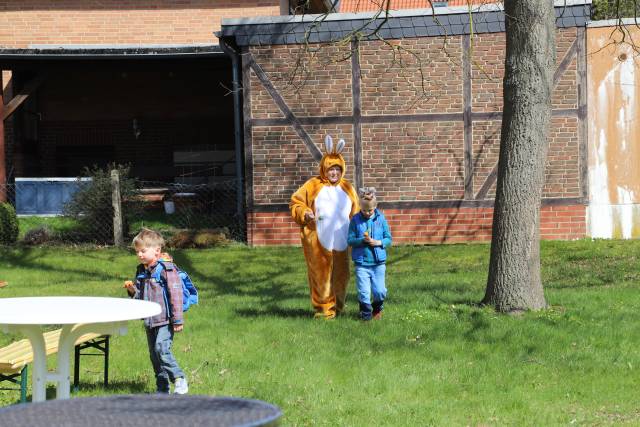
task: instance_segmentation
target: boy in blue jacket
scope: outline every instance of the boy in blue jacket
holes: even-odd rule
[[[376,209],[377,203],[375,187],[368,187],[359,189],[361,211],[352,217],[349,227],[348,243],[352,248],[352,256],[355,266],[355,272],[361,320],[381,319],[387,292],[385,285],[386,255],[386,248],[392,244],[392,238],[389,226],[383,214]]]

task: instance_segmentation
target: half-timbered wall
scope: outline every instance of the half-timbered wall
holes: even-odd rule
[[[249,243],[256,245],[299,243],[298,227],[290,218],[287,207],[290,195],[316,171],[323,137],[327,134],[346,138],[347,178],[357,185],[375,186],[397,243],[451,242],[490,239],[501,121],[504,33],[496,33],[353,42],[339,47],[315,44],[306,49],[296,44],[245,47],[243,52],[245,143]],[[557,30],[557,66],[541,222],[541,236],[548,239],[573,239],[585,236],[585,74],[584,27],[570,27]]]

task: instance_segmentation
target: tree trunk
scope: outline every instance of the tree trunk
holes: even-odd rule
[[[506,39],[505,74],[503,84],[503,97],[504,101],[491,251],[487,288],[483,303],[493,305],[498,311],[505,312],[542,309],[546,306],[540,274],[540,244],[539,240],[540,208],[548,143],[547,138],[551,112],[551,99],[556,56],[555,39],[556,26],[553,2],[549,0],[506,0],[505,5]]]

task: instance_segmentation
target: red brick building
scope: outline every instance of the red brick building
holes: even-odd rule
[[[347,177],[359,185],[376,186],[397,242],[411,243],[489,240],[491,233],[492,213],[502,109],[503,52],[505,40],[503,14],[498,6],[473,11],[474,36],[470,35],[469,11],[465,8],[437,8],[437,22],[430,12],[416,10],[395,12],[383,22],[371,20],[374,14],[334,14],[318,24],[316,17],[224,20],[221,34],[225,42],[236,44],[241,52],[243,70],[245,169],[249,243],[258,245],[298,243],[297,226],[291,221],[287,208],[289,197],[306,179],[316,173],[322,138],[326,133],[346,138]],[[589,5],[574,2],[569,6],[557,4],[557,65],[547,168],[542,207],[541,234],[546,239],[571,239],[585,236],[586,172],[585,26],[589,15]],[[356,28],[361,37],[348,43],[332,43],[353,33]],[[365,36],[369,28],[378,28],[377,35]],[[301,49],[306,37],[311,49]]]
[[[5,152],[6,176],[76,176],[83,165],[132,162],[135,175],[144,180],[239,178],[238,199],[244,202],[248,244],[298,244],[297,228],[286,211],[289,197],[315,170],[323,136],[328,133],[347,139],[347,176],[357,184],[376,186],[398,243],[448,242],[490,239],[502,103],[504,24],[501,8],[490,5],[473,10],[474,34],[471,38],[468,8],[436,8],[437,22],[429,10],[396,11],[378,28],[385,41],[366,36],[346,43],[333,43],[357,29],[370,27],[373,14],[332,14],[318,24],[316,16],[276,16],[289,12],[288,2],[261,0],[246,1],[154,0],[98,2],[79,0],[9,0],[0,2],[0,60],[5,98]],[[557,3],[558,53],[553,119],[542,215],[542,237],[568,239],[585,236],[586,170],[585,26],[590,6],[581,2]],[[185,151],[204,161],[203,169],[185,173],[176,161]],[[313,60],[300,52],[306,33],[313,49],[320,48]],[[318,0],[313,7],[321,10],[324,3]],[[221,29],[220,45],[214,32]],[[233,91],[234,81],[243,91]]]

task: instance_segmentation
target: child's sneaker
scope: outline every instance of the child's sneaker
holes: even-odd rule
[[[373,313],[372,317],[374,320],[378,320],[382,319],[383,313],[382,311],[378,311]]]
[[[186,379],[187,378],[180,377],[175,380],[175,384],[174,391],[175,394],[187,394],[188,392],[188,383]]]

